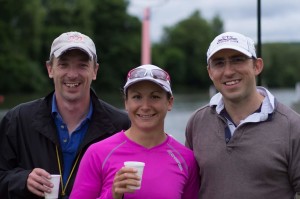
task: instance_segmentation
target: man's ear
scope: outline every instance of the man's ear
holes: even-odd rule
[[[209,66],[207,66],[207,68],[208,74],[211,80],[213,81],[213,76],[211,75],[212,71],[211,71]]]
[[[264,67],[264,64],[262,59],[261,58],[257,58],[254,62],[254,68],[255,74],[256,76],[260,74],[262,71]]]
[[[46,62],[46,66],[48,73],[49,78],[51,78],[52,80],[53,76],[53,70],[51,69],[53,69],[51,64],[48,62]]]
[[[94,67],[94,71],[93,80],[96,80],[97,76],[97,73],[99,69],[99,65],[97,62]]]

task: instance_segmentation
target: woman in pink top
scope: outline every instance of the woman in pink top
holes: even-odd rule
[[[129,71],[126,83],[124,87],[125,107],[128,112],[132,125],[127,131],[122,131],[102,141],[90,146],[82,159],[72,192],[70,198],[73,199],[123,199],[197,199],[199,189],[198,166],[191,150],[186,147],[164,132],[164,122],[167,112],[172,109],[174,99],[172,93],[170,82],[170,77],[167,72],[156,66],[152,65],[143,65]],[[141,183],[136,169],[124,167],[124,161],[139,161],[145,163],[144,170]],[[127,185],[138,186],[142,186],[138,190],[127,188]]]

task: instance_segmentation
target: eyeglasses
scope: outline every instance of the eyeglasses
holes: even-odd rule
[[[148,70],[144,68],[136,68],[129,71],[127,78],[130,79],[142,78],[148,75],[149,75],[155,79],[157,79],[165,81],[170,81],[170,77],[168,73],[163,70],[157,69],[150,69]]]
[[[211,68],[218,70],[223,69],[224,69],[225,66],[228,61],[231,66],[240,66],[246,62],[247,60],[252,59],[253,59],[253,57],[241,56],[234,56],[236,57],[232,57],[227,60],[222,58],[218,59],[214,59],[210,61],[210,64]]]

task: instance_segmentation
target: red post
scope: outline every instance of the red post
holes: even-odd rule
[[[150,34],[150,7],[146,7],[144,11],[144,16],[142,26],[142,61],[141,59],[142,64],[151,64],[151,51]]]
[[[4,99],[4,95],[0,95],[0,104],[3,103],[5,98]]]

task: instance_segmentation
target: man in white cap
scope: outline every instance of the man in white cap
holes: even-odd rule
[[[257,57],[253,40],[241,34],[234,32],[226,32],[217,36],[211,43],[207,53],[207,68],[209,76],[219,92],[212,97],[209,104],[195,111],[188,122],[186,130],[186,145],[193,150],[200,168],[199,175],[201,182],[199,199],[238,199],[287,198],[292,199],[300,189],[300,116],[288,107],[279,102],[266,88],[256,85],[256,77],[263,71],[263,60]]]
[[[51,192],[52,186],[49,180],[51,174],[60,174],[61,178],[60,189],[58,198],[67,198],[71,192],[80,160],[88,147],[93,143],[106,138],[123,129],[128,129],[130,125],[130,121],[127,114],[123,111],[119,110],[103,101],[99,99],[91,88],[92,81],[96,80],[98,68],[96,49],[93,41],[87,36],[78,32],[67,32],[62,34],[54,40],[51,48],[49,61],[46,64],[49,77],[54,80],[54,91],[44,98],[19,105],[8,112],[1,122],[0,127],[0,198],[31,199],[44,197],[45,192]]]

